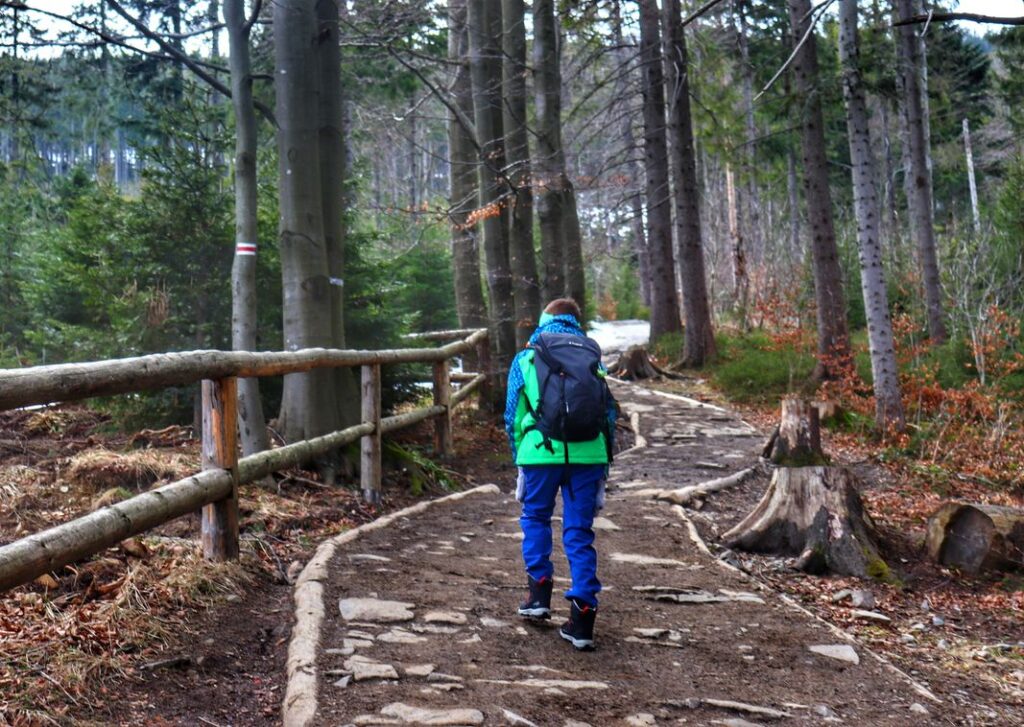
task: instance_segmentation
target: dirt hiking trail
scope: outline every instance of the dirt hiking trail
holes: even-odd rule
[[[684,724],[745,726],[763,724],[927,725],[960,723],[951,704],[935,704],[918,685],[783,598],[711,556],[681,509],[652,499],[644,490],[692,485],[754,464],[763,436],[728,411],[688,399],[619,384],[614,391],[627,414],[639,419],[638,446],[618,456],[611,471],[607,504],[596,525],[602,593],[593,652],[577,652],[557,635],[568,609],[559,593],[568,583],[557,518],[555,525],[556,594],[553,620],[537,624],[518,619],[514,610],[525,592],[517,504],[510,493],[513,481],[499,483],[503,492],[477,493],[395,521],[336,548],[322,583],[324,611],[315,663],[316,711],[308,725],[462,724],[568,726]],[[285,725],[300,724],[285,704]]]

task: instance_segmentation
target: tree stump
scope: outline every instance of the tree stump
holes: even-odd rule
[[[1024,510],[983,504],[950,502],[943,505],[928,521],[926,543],[926,548],[930,557],[943,565],[956,568],[965,573],[974,574],[984,570],[1024,569]]]
[[[828,464],[821,448],[819,410],[803,399],[795,397],[788,397],[782,401],[780,423],[765,447],[763,455],[771,460],[774,464],[791,467]]]
[[[874,524],[865,510],[857,489],[855,476],[847,468],[826,466],[828,461],[821,449],[818,411],[802,399],[793,397],[783,400],[780,423],[765,449],[764,455],[780,466],[774,473],[768,489],[752,512],[721,537],[729,548],[797,557],[796,568],[813,573],[831,572],[862,577],[869,576],[886,580],[890,578],[889,568],[879,554]]]
[[[798,557],[796,568],[811,573],[833,572],[837,574],[888,579],[890,571],[878,552],[874,525],[864,508],[856,488],[855,476],[847,468],[814,466],[779,468],[774,474],[771,482],[760,502],[746,518],[723,535],[723,541],[730,548]]]
[[[652,363],[645,347],[641,345],[633,345],[628,348],[608,370],[609,374],[625,380],[638,380],[658,377],[662,372]]]

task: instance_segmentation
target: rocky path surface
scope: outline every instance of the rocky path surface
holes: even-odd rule
[[[808,724],[891,725],[951,724],[957,721],[857,644],[850,645],[820,623],[741,574],[723,567],[699,547],[679,509],[642,496],[645,489],[681,487],[741,469],[755,461],[763,437],[728,411],[632,386],[619,386],[615,392],[627,412],[638,417],[643,445],[620,455],[613,466],[607,505],[598,522],[599,575],[604,584],[596,629],[597,651],[578,654],[557,635],[568,610],[557,598],[553,620],[539,625],[517,619],[514,609],[524,592],[517,505],[509,492],[513,482],[500,483],[503,494],[472,496],[395,522],[336,549],[324,590],[326,609],[316,666],[318,679],[317,726],[415,724],[576,726],[681,724],[730,726]],[[564,557],[556,544],[556,590],[567,584]]]

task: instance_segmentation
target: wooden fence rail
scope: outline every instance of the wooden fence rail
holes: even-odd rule
[[[487,361],[487,330],[476,330],[462,340],[439,348],[374,351],[307,350],[290,353],[198,352],[166,354],[111,361],[0,371],[0,409],[202,382],[203,421],[202,444],[203,472],[152,490],[0,547],[0,592],[32,580],[145,531],[202,508],[201,532],[204,557],[217,561],[238,558],[238,486],[310,460],[361,439],[361,486],[365,500],[379,503],[381,494],[381,436],[436,416],[435,449],[441,455],[451,454],[451,415],[453,408],[487,383],[488,373],[478,373],[453,393],[447,363],[450,358],[479,348],[481,361]],[[292,373],[327,366],[362,366],[362,424],[239,459],[236,427],[237,377]],[[382,418],[380,406],[380,369],[382,363],[433,363],[434,404],[397,415]]]

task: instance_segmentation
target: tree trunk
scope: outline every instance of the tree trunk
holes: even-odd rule
[[[609,374],[624,380],[637,380],[659,377],[659,371],[652,363],[645,346],[639,345],[633,345],[626,350],[608,370]]]
[[[907,133],[909,170],[907,189],[912,228],[916,237],[924,287],[929,333],[933,343],[940,344],[946,340],[947,334],[934,228],[933,194],[929,142],[929,119],[925,111],[927,88],[924,83],[923,42],[915,25],[906,25],[898,27],[897,57],[902,89],[903,112]],[[914,0],[897,0],[898,17],[902,20],[912,17],[916,10]]]
[[[573,184],[566,173],[565,179],[563,211],[563,237],[565,241],[565,270],[566,294],[578,303],[583,317],[581,324],[585,324],[589,314],[586,308],[585,272],[582,248],[582,234],[578,213],[576,192]]]
[[[669,112],[669,131],[671,138],[671,160],[674,179],[675,224],[678,243],[676,260],[682,285],[682,299],[685,324],[684,347],[680,363],[684,366],[702,366],[715,354],[716,349],[708,299],[702,236],[690,100],[688,54],[684,30],[681,24],[680,0],[664,0],[665,26],[665,48]]]
[[[506,372],[515,351],[514,305],[509,257],[506,190],[499,176],[499,171],[504,169],[505,162],[501,83],[501,20],[500,5],[486,0],[468,0],[467,7],[471,79],[476,132],[480,150],[479,181],[481,207],[485,210],[483,221],[484,246],[489,292],[490,316],[496,357],[494,364],[498,372]]]
[[[1024,510],[983,504],[945,503],[928,521],[926,543],[926,548],[931,558],[945,566],[953,567],[970,574],[991,569],[1024,569]]]
[[[664,334],[681,332],[680,309],[676,290],[672,246],[672,226],[665,116],[665,98],[658,9],[656,0],[640,0],[640,55],[642,70],[643,113],[644,121],[644,143],[648,228],[648,247],[650,255],[651,289],[650,340],[655,341]]]
[[[845,301],[833,222],[820,92],[816,40],[811,25],[811,0],[787,0],[789,9],[794,45],[810,31],[806,40],[796,54],[793,65],[801,115],[805,202],[811,231],[811,246],[816,294],[819,361],[815,371],[815,378],[824,378],[835,374],[835,367],[846,363],[850,357]]]
[[[874,392],[876,400],[876,426],[883,430],[891,428],[901,432],[905,425],[879,232],[880,208],[875,183],[875,164],[872,154],[868,115],[860,67],[857,0],[840,0],[840,50],[850,152],[851,156],[854,198],[861,277],[861,287],[866,313]]]
[[[764,456],[770,458],[774,464],[786,466],[805,466],[825,463],[826,459],[821,448],[819,410],[803,399],[796,397],[788,397],[782,400],[780,423],[765,449]]]
[[[759,503],[747,517],[721,537],[727,547],[762,553],[797,556],[796,567],[810,573],[832,572],[838,574],[887,580],[891,577],[888,567],[879,555],[874,525],[857,492],[855,476],[846,468],[814,466],[810,467],[784,467],[776,470],[769,486]]]
[[[290,351],[316,347],[330,348],[332,344],[331,290],[324,239],[318,136],[319,129],[316,19],[312,0],[278,0],[273,5],[276,94],[276,117],[278,125],[280,225],[279,229],[283,287],[283,332],[285,349]],[[339,428],[334,373],[325,369],[286,376],[279,427],[287,441],[296,441],[321,435]]]
[[[257,219],[257,121],[253,103],[249,35],[245,25],[244,0],[224,0],[223,12],[229,39],[229,61],[236,129],[235,170],[234,186],[235,198],[236,246],[232,269],[232,350],[257,350],[257,292],[256,287]],[[247,378],[238,380],[238,429],[244,457],[266,449],[269,445],[257,378]]]
[[[758,133],[755,120],[753,87],[754,83],[753,67],[750,60],[749,43],[749,27],[747,19],[747,5],[750,0],[734,0],[734,18],[738,18],[737,43],[740,54],[742,90],[746,139],[744,154],[746,188],[742,207],[745,212],[746,237],[756,260],[761,261],[766,253],[761,227],[760,214],[761,201],[756,176],[756,141]]]
[[[533,204],[527,119],[525,5],[523,0],[502,0],[503,89],[505,98],[503,123],[505,131],[507,163],[515,197],[511,205],[509,247],[515,304],[517,349],[525,346],[534,329],[541,310],[539,282],[533,242]]]
[[[979,207],[978,195],[975,177],[975,172],[969,122],[968,118],[964,117],[962,121],[963,136],[965,151],[965,158],[967,170],[972,214],[972,224],[975,235],[979,234],[981,225]]]
[[[477,180],[476,166],[479,162],[470,130],[464,127],[453,111],[448,114],[448,129],[450,168],[450,214],[453,272],[457,312],[460,328],[478,328],[487,326],[487,313],[481,285],[479,244],[476,224],[468,223],[469,214],[478,207]],[[473,101],[468,59],[468,32],[466,24],[466,0],[449,0],[448,10],[449,14],[448,57],[455,65],[455,75],[451,85],[453,105],[460,109],[464,118],[473,118]]]
[[[562,296],[566,293],[564,230],[564,193],[567,180],[565,173],[565,161],[561,135],[561,84],[559,40],[555,16],[554,0],[533,0],[533,29],[534,35],[533,54],[535,105],[537,132],[536,154],[533,168],[537,193],[537,208],[541,241],[540,245],[543,264],[543,296],[547,300]]]
[[[339,349],[346,348],[344,309],[345,247],[345,233],[344,222],[347,211],[347,158],[345,145],[344,108],[342,91],[338,0],[317,0],[317,60],[320,86],[319,105],[319,150],[321,193],[324,233],[330,289],[330,311],[331,347]],[[332,372],[336,389],[339,428],[351,426],[359,422],[359,388],[352,369],[339,368]]]
[[[790,216],[790,252],[793,261],[799,263],[803,258],[803,246],[801,240],[801,230],[800,219],[801,213],[800,206],[797,171],[795,154],[791,146],[787,151],[787,193]]]

